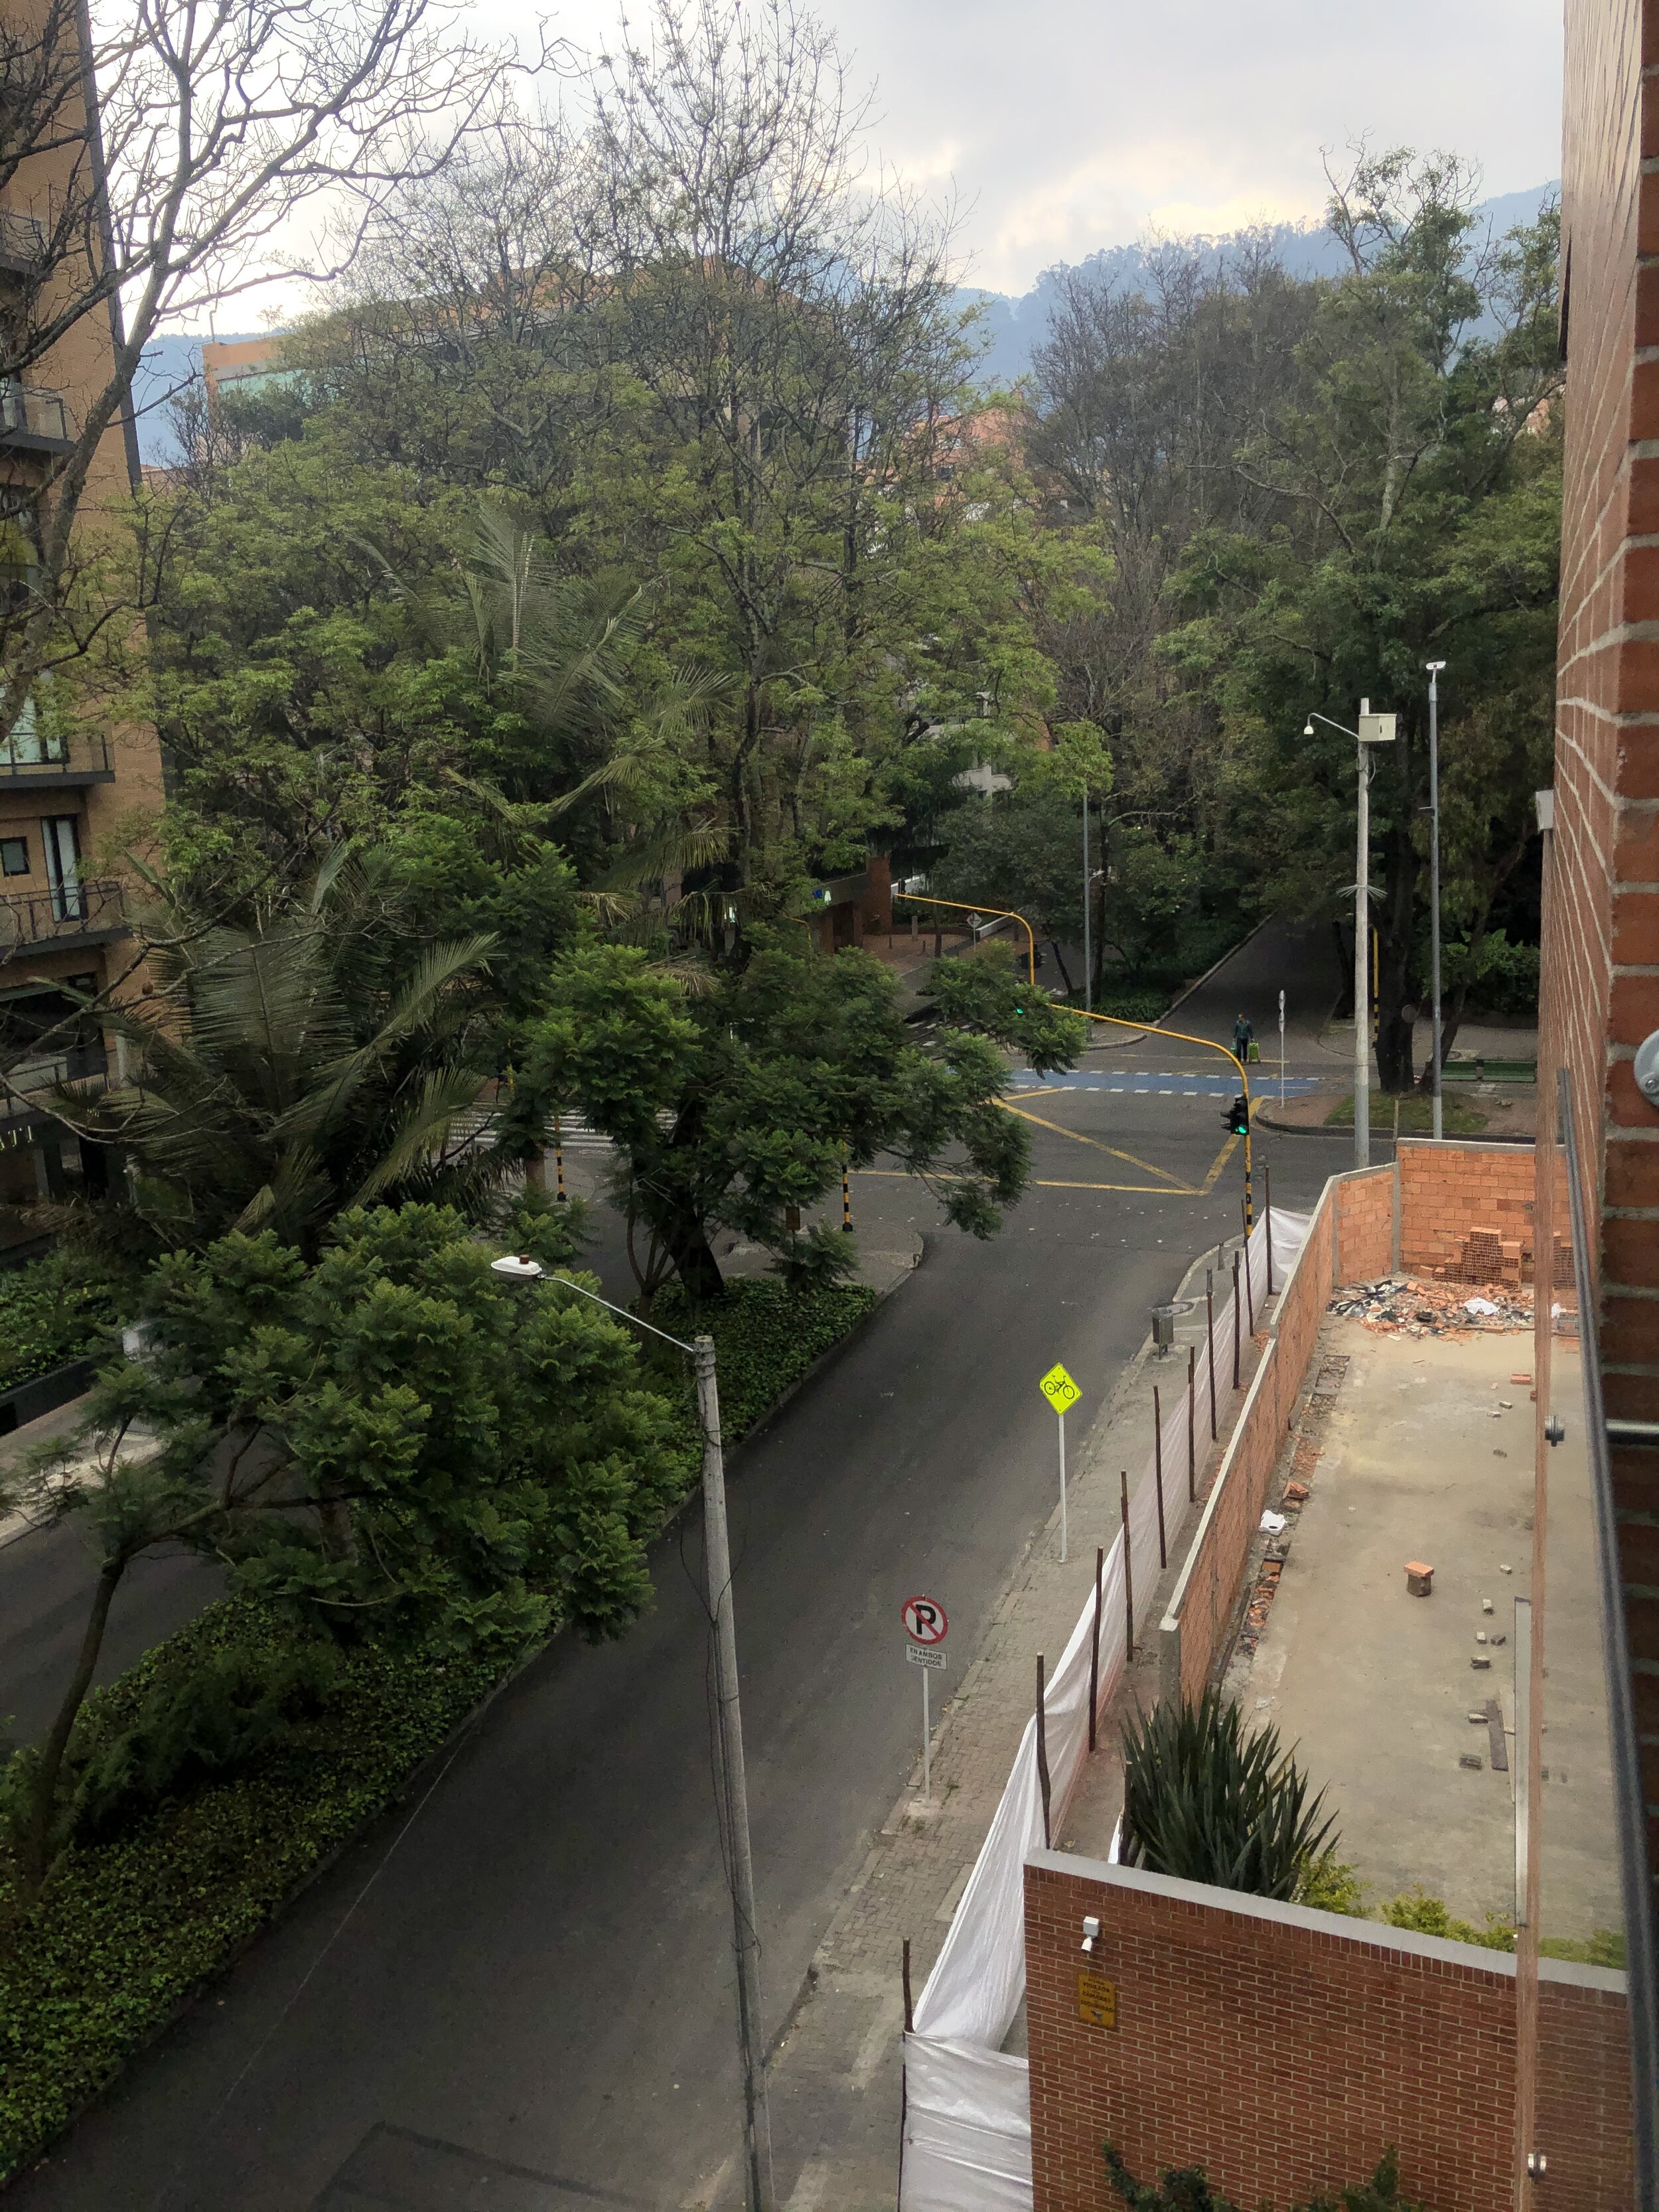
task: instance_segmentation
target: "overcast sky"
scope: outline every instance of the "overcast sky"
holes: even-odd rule
[[[1351,139],[1461,151],[1480,162],[1487,195],[1540,185],[1559,172],[1561,0],[818,0],[818,11],[838,33],[862,82],[877,82],[875,146],[911,180],[957,191],[972,282],[999,290],[1025,291],[1044,266],[1148,233],[1232,229],[1259,217],[1299,219],[1318,215],[1324,197],[1322,153],[1340,157]],[[577,0],[550,10],[550,28],[586,47],[605,44],[617,19],[614,0]],[[475,20],[492,28],[525,21],[514,0],[478,0]]]

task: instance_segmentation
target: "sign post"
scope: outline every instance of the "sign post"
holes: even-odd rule
[[[1279,1027],[1280,1047],[1280,1100],[1281,1107],[1285,1104],[1286,1093],[1285,1077],[1285,1018],[1286,1005],[1285,990],[1280,989],[1279,995]]]
[[[930,1682],[932,1672],[945,1670],[948,1658],[941,1647],[948,1633],[948,1616],[941,1603],[920,1595],[905,1600],[901,1614],[908,1639],[906,1660],[922,1669],[923,1770],[923,1803],[931,1803],[931,1735]]]
[[[1057,1363],[1041,1380],[1039,1388],[1056,1413],[1059,1443],[1059,1474],[1061,1528],[1060,1562],[1066,1562],[1068,1545],[1066,1479],[1064,1420],[1066,1409],[1081,1395],[1080,1389],[1062,1364]]]

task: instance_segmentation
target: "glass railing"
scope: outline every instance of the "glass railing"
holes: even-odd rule
[[[41,731],[31,713],[19,718],[8,738],[0,741],[0,787],[8,779],[52,775],[65,776],[104,775],[110,771],[108,740],[101,734],[88,732],[64,733]]]
[[[48,390],[26,386],[16,378],[0,380],[0,440],[25,438],[58,444],[72,443],[75,434],[72,419],[62,394]]]
[[[1659,2021],[1647,1832],[1620,1539],[1602,1382],[1590,1230],[1570,1082],[1564,1071],[1559,1079],[1559,1140],[1553,1147],[1553,1255],[1534,1237],[1538,1266],[1551,1267],[1553,1322],[1543,1370],[1535,1377],[1547,1421],[1542,1484],[1542,1602],[1517,1615],[1516,1759],[1517,1923],[1528,1918],[1528,1873],[1531,1865],[1540,1972],[1535,2002],[1537,2109],[1543,2203],[1552,2179],[1585,2180],[1597,2203],[1615,2177],[1573,2176],[1567,2117],[1553,2107],[1552,2086],[1582,2079],[1583,2038],[1596,2037],[1616,2065],[1624,2036],[1606,2029],[1618,1974],[1625,1978],[1636,2186],[1620,2200],[1649,2209],[1659,2204]],[[1536,1720],[1537,1778],[1528,1792],[1528,1730]],[[1531,2004],[1523,1962],[1519,2023],[1524,2041]],[[1525,1666],[1528,1632],[1540,1645],[1530,1674]]]

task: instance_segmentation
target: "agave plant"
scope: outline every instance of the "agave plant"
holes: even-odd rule
[[[129,1163],[133,1205],[153,1234],[167,1246],[199,1246],[232,1230],[270,1230],[313,1256],[329,1221],[343,1208],[390,1197],[465,1203],[506,1172],[507,1160],[454,1141],[457,1122],[471,1109],[490,1066],[479,990],[493,940],[485,935],[428,943],[380,885],[375,864],[337,848],[302,893],[270,901],[246,927],[197,923],[174,908],[157,932],[150,961],[162,987],[155,1000],[108,1009],[100,1018],[125,1043],[129,1076],[106,1091],[66,1083],[52,1094],[52,1111],[80,1133],[120,1147]]]
[[[1292,1899],[1305,1868],[1335,1846],[1335,1817],[1321,1820],[1323,1791],[1309,1801],[1309,1783],[1270,1725],[1247,1734],[1237,1706],[1210,1688],[1197,1703],[1168,1700],[1149,1716],[1138,1712],[1123,1731],[1126,1790],[1121,1853],[1124,1863],[1167,1875],[1283,1900]]]

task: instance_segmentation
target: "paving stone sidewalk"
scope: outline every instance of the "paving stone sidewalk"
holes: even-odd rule
[[[1149,1341],[1127,1365],[1081,1449],[1071,1446],[1068,1562],[1060,1564],[1059,1504],[1016,1567],[981,1650],[945,1679],[955,1687],[933,1731],[933,1803],[921,1803],[921,1757],[843,1895],[774,2049],[770,2081],[777,2201],[790,2212],[870,2212],[895,2203],[900,2117],[901,1960],[904,1938],[911,1940],[913,1989],[919,1996],[998,1804],[1034,1700],[1036,1655],[1057,1662],[1091,1589],[1097,1545],[1109,1546],[1120,1524],[1120,1468],[1137,1482],[1152,1448],[1154,1387],[1168,1406],[1185,1386],[1188,1344],[1196,1345],[1200,1383],[1198,1504],[1185,1507],[1185,1468],[1166,1471],[1170,1569],[1139,1616],[1156,1621],[1228,1434],[1228,1415],[1243,1401],[1231,1392],[1231,1340],[1216,1330],[1215,1358],[1221,1442],[1211,1448],[1205,1399],[1206,1267],[1212,1268],[1218,1309],[1239,1238],[1200,1256],[1182,1284],[1175,1347],[1160,1357]],[[744,2201],[739,2163],[734,2157],[684,2201],[685,2212],[731,2212]],[[1155,1695],[1155,1639],[1146,1639],[1114,1711],[1139,1688]],[[1101,1787],[1111,1782],[1097,1771],[1089,1779],[1093,1819]],[[1023,2023],[1018,2023],[1006,2047],[1023,2050]]]

